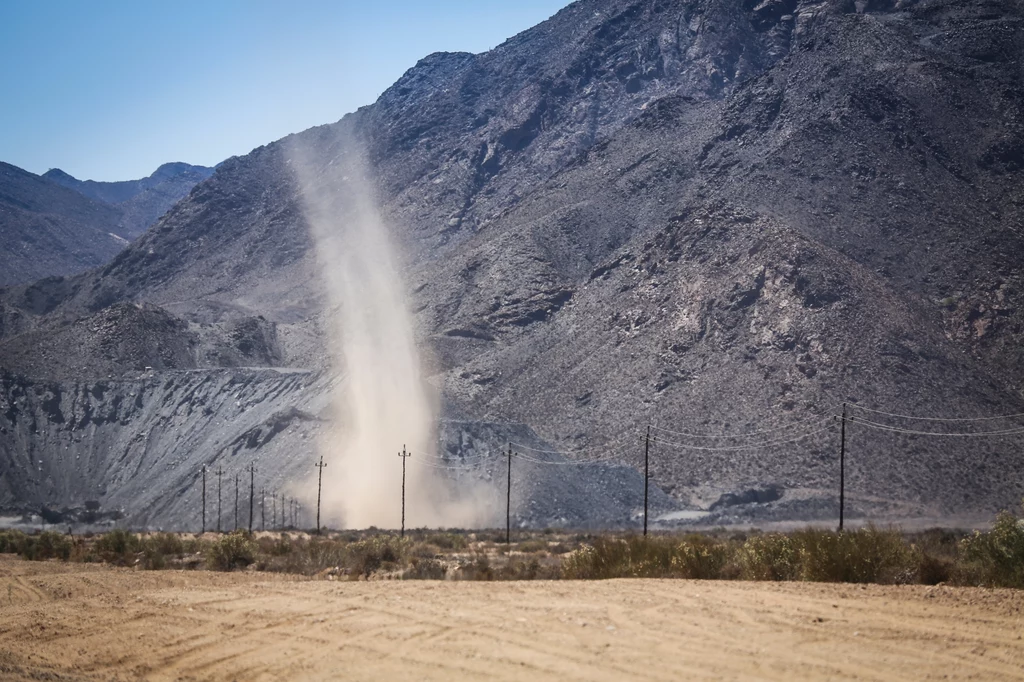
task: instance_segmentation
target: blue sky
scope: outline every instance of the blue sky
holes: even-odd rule
[[[148,176],[161,162],[176,161],[210,165],[305,128],[341,119],[344,114],[372,101],[420,58],[434,51],[484,51],[559,11],[570,0],[380,0],[368,2],[296,0],[291,2],[256,0],[90,2],[65,0],[4,0],[0,2],[0,88],[5,102],[0,109],[0,159],[39,174],[56,166],[81,179],[122,180]]]

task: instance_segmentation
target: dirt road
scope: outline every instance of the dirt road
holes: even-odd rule
[[[264,574],[220,574],[205,572],[137,572],[93,566],[27,562],[0,556],[0,679],[108,680],[291,679],[504,679],[617,680],[629,678],[665,680],[922,679],[1024,679],[1024,593],[946,588],[637,580],[590,582],[327,582]]]

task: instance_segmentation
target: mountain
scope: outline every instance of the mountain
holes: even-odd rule
[[[79,180],[59,169],[52,169],[43,174],[44,177],[100,202],[118,206],[124,214],[118,224],[120,232],[134,238],[143,232],[176,203],[188,194],[194,186],[212,175],[215,169],[179,162],[162,164],[152,175],[138,180],[111,182],[85,181]]]
[[[107,262],[129,242],[118,226],[121,216],[118,210],[106,204],[92,200],[60,185],[11,165],[0,163],[0,285],[28,282],[49,276],[79,272]]]
[[[212,174],[213,169],[181,163],[164,164],[152,175],[141,180],[110,183],[78,180],[56,168],[38,176],[9,164],[0,164],[0,286],[31,282],[46,277],[71,275],[106,263],[182,198],[198,183]]]
[[[485,54],[430,54],[372,104],[343,118],[229,160],[105,267],[74,277],[9,288],[0,295],[0,359],[12,378],[0,414],[0,457],[64,461],[59,469],[89,466],[67,458],[91,452],[90,425],[106,400],[142,401],[162,428],[134,430],[109,481],[158,489],[178,520],[197,500],[183,479],[133,478],[133,462],[173,461],[194,475],[200,464],[254,460],[281,479],[292,462],[279,453],[312,453],[297,429],[270,427],[276,418],[291,424],[297,398],[231,367],[270,365],[321,374],[328,370],[328,302],[294,171],[296,147],[313,148],[315,175],[344,162],[357,147],[365,152],[383,216],[401,250],[411,308],[448,416],[466,423],[511,422],[560,449],[619,453],[619,462],[642,465],[642,433],[653,423],[652,476],[683,508],[704,509],[735,491],[773,489],[782,496],[735,512],[758,518],[832,518],[836,513],[839,437],[836,416],[847,402],[847,500],[853,514],[884,520],[912,516],[959,518],[1017,503],[1024,494],[1018,420],[995,420],[987,426],[888,417],[865,410],[926,416],[973,417],[1024,413],[1024,81],[1024,10],[1012,0],[838,0],[583,0]],[[139,392],[134,383],[148,370],[177,386],[175,377],[236,372],[269,418],[258,439],[230,428],[233,404],[214,390],[201,417],[169,388]],[[86,494],[44,478],[0,495],[0,505],[56,501]],[[174,457],[176,440],[202,431],[204,422],[231,432]],[[970,429],[995,435],[926,436]],[[225,455],[224,439],[241,444]]]

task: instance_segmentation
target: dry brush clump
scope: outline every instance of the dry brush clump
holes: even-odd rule
[[[252,534],[240,530],[226,535],[136,534],[120,529],[99,535],[74,537],[53,532],[32,534],[0,530],[0,552],[17,553],[26,559],[98,562],[144,569],[189,568],[228,570],[246,568],[334,579],[506,580],[646,578],[729,579],[903,584],[908,583],[969,585],[1024,588],[1024,525],[1013,514],[1001,513],[990,531],[967,535],[940,528],[909,535],[872,526],[840,533],[812,528],[786,533],[701,533],[639,535],[611,533],[599,535],[517,531],[514,544],[505,544],[504,533],[414,530],[403,537],[374,529],[313,536],[302,533]]]
[[[226,571],[247,567],[255,562],[259,546],[248,532],[239,530],[226,535],[206,545],[204,552],[207,564],[212,569]]]
[[[1024,588],[1024,520],[1018,519],[1008,512],[999,513],[992,530],[985,533],[977,532],[963,539],[960,548],[960,560],[954,571],[958,582],[962,584],[996,587]]]

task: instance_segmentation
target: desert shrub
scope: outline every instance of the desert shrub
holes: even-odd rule
[[[799,558],[799,548],[792,537],[778,533],[772,533],[764,535],[749,537],[738,551],[738,560],[741,577],[748,580],[762,580],[781,581],[792,580],[798,577],[800,569]]]
[[[524,553],[535,553],[546,552],[548,549],[548,542],[543,539],[532,539],[518,542],[515,548],[516,551]]]
[[[0,553],[10,553],[15,554],[20,553],[23,544],[27,536],[20,531],[14,530],[5,530],[0,532]]]
[[[335,540],[314,538],[308,541],[297,539],[289,544],[289,551],[272,556],[269,561],[260,560],[260,568],[304,575],[314,575],[328,569],[339,568],[346,565],[348,553],[345,544]]]
[[[918,581],[925,585],[936,585],[940,583],[948,582],[952,577],[955,566],[955,562],[944,557],[936,556],[922,552],[920,558],[918,569]]]
[[[431,534],[425,538],[425,541],[443,550],[453,551],[452,550],[458,551],[465,550],[468,546],[468,540],[464,535],[455,533],[448,532],[446,533],[439,533]]]
[[[809,581],[866,583],[906,583],[915,580],[918,567],[918,559],[913,550],[897,531],[880,529],[870,526],[858,530],[838,533],[813,529],[796,532],[792,537],[799,547],[802,578]]]
[[[292,552],[293,548],[293,542],[287,534],[281,534],[278,538],[268,537],[263,537],[258,539],[259,550],[261,554],[277,557],[284,556]]]
[[[459,580],[469,580],[492,581],[495,577],[495,573],[486,556],[480,555],[474,561],[461,567],[456,575]]]
[[[562,576],[560,566],[545,564],[535,557],[528,560],[513,560],[496,571],[496,578],[500,580],[549,580],[558,579]]]
[[[440,561],[430,558],[421,558],[415,557],[411,560],[410,567],[403,572],[402,579],[431,580],[441,580],[445,579],[447,573],[447,569]]]
[[[101,561],[112,564],[125,566],[133,564],[136,558],[136,554],[142,551],[142,543],[139,537],[123,529],[115,529],[100,536],[94,543],[94,555]]]
[[[672,557],[670,576],[693,579],[719,579],[724,577],[723,572],[727,565],[730,555],[729,545],[724,542],[696,534],[692,534],[683,539],[677,546]]]
[[[601,579],[625,577],[657,577],[718,578],[728,559],[729,549],[725,544],[700,535],[693,534],[681,540],[659,537],[631,536],[623,539],[615,538],[597,538],[590,546],[586,546],[567,555],[563,561],[562,568],[564,577],[579,579]]]
[[[180,536],[170,533],[158,533],[149,537],[140,540],[143,556],[143,567],[150,570],[158,570],[166,568],[170,559],[183,557],[185,550],[185,545]]]
[[[418,541],[411,544],[407,553],[412,557],[423,559],[428,559],[433,558],[443,553],[440,548],[430,542]]]
[[[52,531],[45,531],[37,535],[25,535],[19,546],[19,554],[25,559],[39,561],[51,559],[69,560],[72,550],[73,544],[70,537]]]
[[[255,561],[258,549],[258,545],[246,531],[235,531],[211,543],[206,549],[206,561],[208,566],[216,570],[230,571],[236,568],[246,567]]]
[[[1016,517],[1008,512],[1002,512],[997,517],[992,529],[987,532],[977,532],[961,540],[960,553],[960,560],[955,572],[955,581],[961,584],[984,586],[1024,588],[1024,527]]]
[[[400,539],[389,536],[377,536],[349,544],[346,560],[352,574],[367,577],[380,570],[394,570],[402,560],[406,549],[405,545]]]

